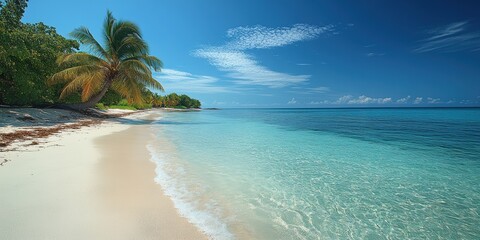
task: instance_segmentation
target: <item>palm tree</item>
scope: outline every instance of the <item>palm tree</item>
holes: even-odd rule
[[[73,93],[81,91],[81,95],[82,103],[72,104],[66,105],[65,107],[77,110],[81,110],[92,107],[99,102],[108,90],[112,89],[127,99],[131,103],[142,103],[142,88],[147,87],[164,91],[162,85],[152,77],[152,69],[159,72],[163,64],[159,59],[149,54],[147,43],[143,40],[138,26],[130,21],[121,21],[115,19],[109,10],[103,26],[104,47],[97,41],[86,27],[81,27],[74,30],[70,35],[83,44],[89,47],[91,54],[80,52],[61,55],[57,60],[58,65],[65,69],[53,75],[48,81],[49,84],[56,84],[61,83],[65,84],[60,96],[60,100]]]

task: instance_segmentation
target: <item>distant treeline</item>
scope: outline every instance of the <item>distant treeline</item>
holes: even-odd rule
[[[136,104],[131,104],[123,98],[118,94],[112,91],[107,92],[105,96],[97,107],[101,108],[106,107],[120,108],[133,109],[156,108],[163,108],[161,107],[186,109],[193,108],[201,108],[201,103],[199,100],[191,98],[184,94],[180,95],[173,93],[163,96],[146,89],[142,94],[144,97],[144,103],[140,105]]]
[[[152,107],[161,107],[182,108],[199,108],[201,107],[201,103],[199,100],[191,98],[188,96],[183,94],[178,96],[175,92],[165,96],[163,96],[156,94],[152,94],[147,96],[146,98],[146,102],[152,105]]]

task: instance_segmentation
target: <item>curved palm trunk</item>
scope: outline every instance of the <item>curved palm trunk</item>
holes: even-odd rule
[[[101,100],[106,93],[110,87],[112,83],[112,80],[107,80],[99,93],[91,97],[88,101],[80,103],[70,104],[61,105],[60,107],[61,107],[73,110],[80,111],[93,107]]]

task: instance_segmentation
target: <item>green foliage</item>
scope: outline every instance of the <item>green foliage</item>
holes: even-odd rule
[[[177,106],[180,104],[180,98],[176,93],[172,93],[166,96],[166,104],[167,108],[168,106],[172,107]]]
[[[180,95],[180,100],[179,105],[188,108],[200,108],[201,105],[199,100],[193,99],[186,95]]]
[[[107,91],[103,98],[102,98],[101,102],[106,105],[115,105],[119,103],[123,98],[121,95],[114,91]],[[79,100],[80,102],[80,99]]]
[[[63,53],[70,52],[79,47],[78,43],[74,41],[66,39],[57,33],[55,29],[42,23],[30,24],[26,24],[19,22],[22,16],[28,1],[16,0],[7,0],[0,10],[0,104],[17,105],[35,105],[52,103],[56,101],[58,88],[51,88],[46,85],[46,79],[58,70],[56,62],[57,56]]]
[[[133,110],[137,110],[137,108],[133,106],[129,105],[112,105],[108,107],[111,109],[118,109]]]
[[[124,99],[120,100],[122,101],[119,101],[117,105],[122,106],[129,106],[129,104],[128,100]]]
[[[27,4],[28,0],[7,0],[5,4],[5,6],[4,7],[1,1],[0,4],[0,8],[1,6],[0,15],[0,21],[4,22],[7,26],[14,28],[18,28],[21,24],[20,20],[22,18],[28,3]]]
[[[191,98],[187,95],[183,94],[179,96],[178,94],[174,93],[164,96],[159,95],[148,90],[144,94],[145,102],[151,104],[152,107],[161,107],[180,108],[184,109],[195,108],[201,108],[201,103],[199,100]]]
[[[102,103],[98,103],[94,106],[98,109],[103,110],[107,110],[108,108]]]

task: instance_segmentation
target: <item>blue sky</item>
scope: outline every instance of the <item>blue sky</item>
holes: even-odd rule
[[[480,106],[480,2],[476,1],[375,1],[351,1],[341,0],[319,1],[221,1],[183,1],[125,1],[115,0],[91,1],[63,1],[44,0],[30,2],[23,20],[27,22],[41,22],[56,27],[59,33],[66,36],[76,27],[87,26],[98,39],[107,9],[111,10],[117,19],[130,20],[138,24],[151,48],[151,53],[164,61],[163,71],[154,75],[169,92],[185,93],[201,100],[204,107],[358,107],[373,106],[377,107],[438,106]]]

